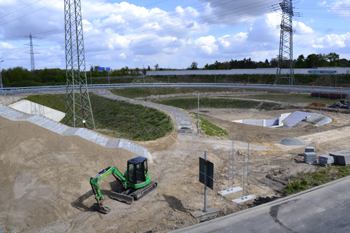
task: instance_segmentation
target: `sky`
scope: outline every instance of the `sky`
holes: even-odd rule
[[[279,48],[281,13],[278,0],[154,0],[135,0],[123,1],[101,0],[81,0],[86,67],[95,66],[109,67],[119,69],[126,66],[133,68],[154,67],[157,63],[160,68],[188,68],[192,62],[197,62],[199,69],[216,61],[220,62],[250,58],[255,61],[266,61],[277,56]],[[30,58],[29,35],[33,36],[36,69],[53,68],[65,69],[66,65],[65,59],[64,0],[0,0],[0,67],[5,69],[20,66],[30,70],[31,66]],[[295,59],[300,55],[337,53],[343,58],[350,59],[350,0],[293,0],[295,16],[293,20],[293,55]]]

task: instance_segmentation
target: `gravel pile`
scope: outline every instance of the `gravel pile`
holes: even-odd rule
[[[288,138],[284,139],[280,141],[279,140],[279,144],[286,145],[306,145],[306,143],[298,139],[292,138]]]

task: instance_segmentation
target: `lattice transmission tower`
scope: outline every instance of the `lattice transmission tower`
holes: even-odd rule
[[[81,6],[81,0],[64,0],[65,31],[65,45],[66,67],[66,80],[67,84],[66,91],[66,113],[65,120],[66,124],[75,127],[85,127],[93,130],[95,126],[88,90],[87,83],[85,59],[83,32]]]
[[[280,31],[280,41],[278,58],[278,66],[276,74],[275,83],[277,84],[281,84],[294,85],[295,83],[294,75],[293,54],[293,31],[292,20],[293,16],[300,14],[294,12],[292,0],[283,0],[279,5],[282,10],[282,15],[281,24],[279,25]],[[282,69],[288,70],[283,74]]]
[[[40,53],[34,52],[34,50],[33,46],[38,46],[34,44],[33,43],[32,39],[37,37],[33,37],[31,34],[31,32],[29,36],[25,36],[28,37],[29,37],[30,41],[30,43],[25,45],[29,45],[30,47],[30,53],[29,51],[30,56],[31,60],[31,72],[34,73],[35,71],[35,65],[34,54],[38,54]],[[24,52],[27,53],[28,53],[28,52]]]

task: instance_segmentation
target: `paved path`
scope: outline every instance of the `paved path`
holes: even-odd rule
[[[129,102],[135,104],[140,104],[152,107],[160,108],[165,110],[169,112],[175,117],[177,124],[179,132],[181,132],[181,130],[187,130],[185,129],[193,130],[190,118],[186,113],[176,108],[168,106],[152,103],[147,102],[143,101],[135,100],[123,97],[117,96],[107,92],[106,90],[99,90],[97,91],[98,95],[108,98],[117,100],[121,100]]]
[[[350,177],[347,177],[300,193],[270,203],[233,214],[189,227],[175,231],[177,233],[183,232],[196,233],[212,232],[223,233],[235,232],[240,233],[256,232],[263,233],[263,232],[274,233],[288,232],[293,233],[329,233],[333,232],[341,233],[350,232]]]
[[[13,109],[4,105],[0,104],[0,116],[9,120],[16,121],[25,121],[30,122],[53,132],[61,135],[66,136],[72,135],[79,136],[87,140],[105,147],[110,148],[122,148],[130,151],[144,157],[148,158],[149,154],[147,148],[141,146],[127,140],[123,139],[111,139],[86,128],[73,128],[54,121],[43,116],[27,114]]]

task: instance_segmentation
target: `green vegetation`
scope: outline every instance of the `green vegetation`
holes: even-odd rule
[[[284,93],[281,93],[277,94],[271,94],[253,95],[255,94],[242,96],[239,98],[254,99],[270,101],[275,101],[293,104],[297,102],[300,103],[304,103],[306,104],[314,102],[323,103],[329,105],[330,105],[340,100],[330,100],[326,99],[310,98],[310,94],[294,94]]]
[[[222,138],[228,135],[229,133],[225,130],[221,128],[207,120],[201,117],[200,118],[200,130],[206,134],[206,135],[211,136],[216,136]]]
[[[283,192],[287,195],[295,193],[329,182],[340,178],[345,177],[350,175],[350,165],[345,166],[336,166],[320,167],[314,172],[303,173],[299,173],[295,176],[290,177],[287,186]]]
[[[224,98],[216,99],[205,98],[207,97],[203,98],[200,98],[199,104],[201,108],[243,108],[247,109],[252,108],[257,108],[260,103],[260,102],[240,100],[228,99],[222,99]],[[192,98],[190,99],[174,99],[158,101],[156,102],[161,104],[173,106],[185,109],[194,109],[198,107],[198,99],[196,98]],[[281,106],[278,104],[264,103],[258,108],[263,108],[267,110],[279,108]]]
[[[222,92],[226,92],[231,91],[229,92],[241,91],[240,89],[224,88],[177,88],[166,87],[162,88],[130,88],[116,89],[112,89],[111,92],[116,95],[123,96],[129,98],[133,98],[146,97],[154,95],[160,95],[181,94],[186,94],[193,93],[194,97],[198,95],[194,91],[199,91],[203,93],[208,93],[213,92],[211,93]]]
[[[65,112],[65,95],[63,94],[58,95],[56,94],[48,94],[44,95],[30,95],[26,98],[30,101],[44,105],[57,110],[60,111]]]
[[[96,128],[102,133],[109,134],[109,135],[134,140],[141,141],[154,140],[164,136],[173,129],[171,118],[164,113],[152,108],[145,107],[141,105],[137,105],[122,101],[113,100],[101,97],[94,94],[90,93],[90,98],[94,116]],[[53,108],[60,111],[65,111],[65,95],[61,94],[62,95],[39,95],[29,96],[28,100]]]

